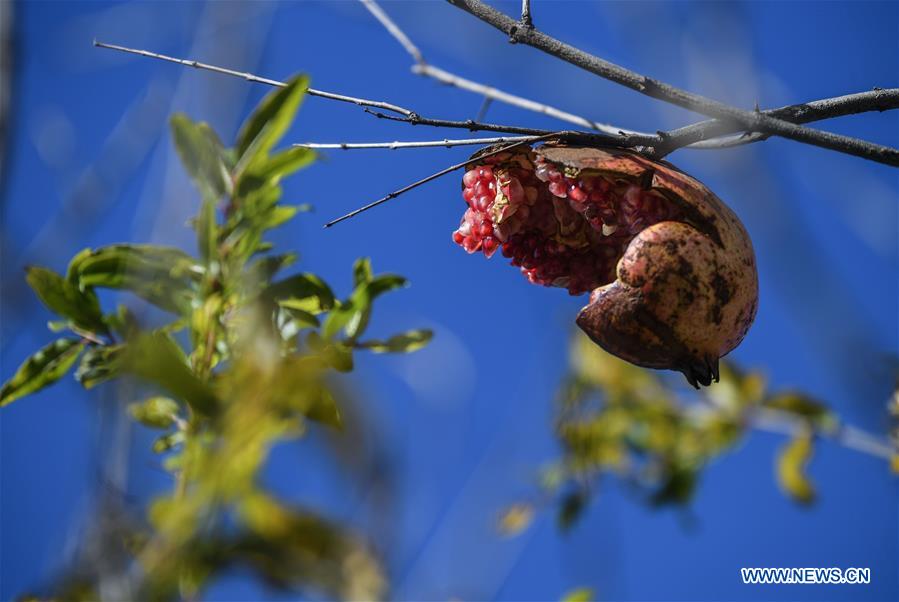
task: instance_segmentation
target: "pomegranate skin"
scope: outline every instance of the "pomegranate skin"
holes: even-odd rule
[[[591,339],[607,351],[634,364],[650,368],[679,370],[693,386],[708,385],[718,378],[718,360],[741,342],[754,320],[758,303],[758,282],[756,262],[750,238],[736,215],[703,184],[665,162],[652,161],[636,153],[621,149],[550,147],[538,151],[546,160],[572,169],[597,171],[619,178],[639,182],[643,189],[658,192],[682,210],[681,220],[658,222],[642,230],[631,240],[617,264],[615,281],[595,289],[577,318],[577,324]]]

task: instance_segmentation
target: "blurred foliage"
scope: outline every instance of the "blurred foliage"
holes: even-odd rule
[[[775,459],[774,471],[779,488],[792,500],[803,505],[814,503],[816,492],[807,471],[817,439],[824,437],[848,444],[843,425],[827,406],[807,395],[792,391],[770,391],[761,373],[742,371],[729,362],[722,362],[720,382],[700,391],[687,388],[664,373],[637,367],[608,354],[579,332],[571,341],[570,371],[561,385],[556,406],[555,431],[563,451],[561,459],[543,468],[539,475],[540,491],[536,501],[515,503],[501,516],[498,527],[502,534],[515,535],[531,524],[535,508],[549,501],[555,506],[558,526],[563,532],[574,525],[595,494],[601,478],[619,478],[640,499],[652,506],[685,506],[691,501],[705,468],[723,454],[742,443],[754,428],[787,435],[788,440]],[[899,453],[899,438],[894,434],[892,462],[895,467]],[[899,397],[892,401],[892,413],[899,423]]]
[[[562,597],[562,602],[591,602],[596,599],[594,591],[590,588],[578,588],[567,593]]]
[[[259,474],[274,444],[302,436],[310,428],[342,429],[341,411],[329,384],[329,373],[351,371],[356,351],[407,352],[424,346],[432,336],[428,330],[414,330],[382,340],[364,340],[375,298],[406,285],[406,279],[392,274],[375,275],[368,259],[357,260],[352,271],[354,288],[345,299],[338,299],[329,285],[313,273],[298,273],[275,280],[279,272],[295,263],[295,254],[271,254],[263,235],[308,207],[281,205],[281,178],[314,161],[314,152],[304,149],[273,150],[292,121],[306,90],[306,77],[299,77],[266,97],[242,127],[235,146],[227,149],[209,126],[178,114],[171,119],[172,136],[183,165],[201,195],[200,211],[191,224],[197,235],[197,257],[175,248],[138,244],[120,244],[82,251],[72,259],[64,276],[40,267],[28,268],[27,281],[57,319],[48,325],[53,332],[70,331],[29,357],[2,389],[2,405],[51,385],[75,367],[74,376],[87,389],[124,377],[142,382],[143,398],[126,400],[132,419],[160,433],[153,446],[175,481],[171,493],[152,500],[145,521],[124,521],[117,532],[119,552],[131,558],[115,585],[118,599],[194,599],[216,574],[229,567],[246,567],[271,586],[347,599],[379,599],[385,596],[386,583],[380,563],[361,537],[310,509],[285,505],[259,484]],[[162,327],[146,329],[125,305],[105,313],[99,302],[96,289],[126,290],[166,313],[170,319]],[[54,595],[66,599],[96,599],[104,585],[77,575]]]

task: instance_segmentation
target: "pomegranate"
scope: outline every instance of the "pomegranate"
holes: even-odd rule
[[[481,252],[489,258],[499,250],[534,284],[566,288],[572,296],[591,292],[589,304],[580,311],[576,322],[595,343],[621,358],[644,367],[681,371],[693,386],[708,385],[718,378],[718,360],[741,342],[756,314],[758,293],[756,263],[750,239],[737,216],[704,185],[666,162],[656,162],[627,149],[579,147],[548,143],[536,148],[524,146],[479,160],[464,174],[462,195],[468,206],[452,239],[470,253]]]

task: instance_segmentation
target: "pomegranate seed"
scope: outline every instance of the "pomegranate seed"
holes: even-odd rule
[[[575,201],[580,203],[586,200],[588,196],[586,192],[585,193],[583,189],[576,185],[573,184],[569,186],[567,193],[569,198]]]
[[[479,178],[483,181],[488,180],[492,180],[494,177],[494,173],[491,167],[486,166],[478,168],[478,174]]]
[[[551,193],[555,196],[561,198],[565,198],[567,195],[567,189],[566,185],[562,182],[558,181],[551,181],[548,188]]]
[[[463,198],[470,204],[457,231],[453,233],[453,241],[470,253],[482,251],[487,258],[499,251],[533,283],[566,288],[572,294],[582,294],[614,279],[616,265],[634,234],[649,225],[679,216],[679,210],[664,198],[623,180],[614,182],[600,175],[584,175],[577,178],[565,176],[561,170],[527,151],[506,152],[486,160],[463,175]],[[499,189],[509,202],[499,211],[494,211],[496,194]]]

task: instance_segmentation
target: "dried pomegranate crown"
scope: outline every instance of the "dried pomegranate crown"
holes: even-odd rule
[[[481,251],[489,258],[499,249],[532,283],[565,288],[574,296],[592,291],[590,302],[580,313],[576,322],[600,347],[639,366],[680,370],[695,387],[718,379],[718,359],[734,348],[745,335],[756,313],[758,291],[756,265],[751,243],[738,217],[705,186],[667,163],[653,161],[625,149],[574,147],[546,144],[535,149],[521,147],[482,159],[463,176],[463,195],[468,207],[452,239],[470,253]]]

